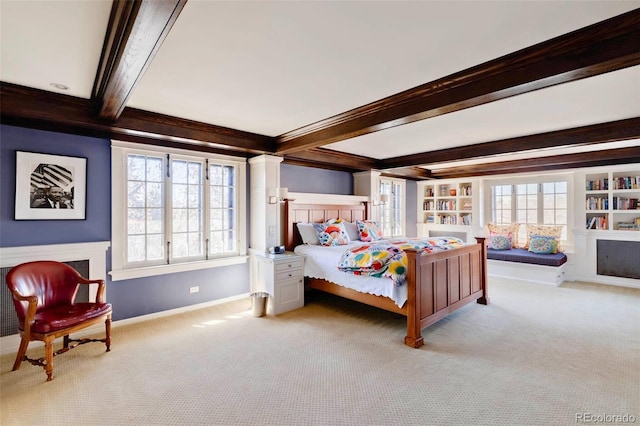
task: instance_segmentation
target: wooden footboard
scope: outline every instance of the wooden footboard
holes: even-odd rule
[[[407,319],[407,333],[404,343],[416,349],[424,344],[421,334],[421,330],[463,306],[475,300],[482,304],[488,304],[486,251],[484,238],[476,238],[477,244],[438,253],[424,254],[420,251],[407,250],[409,264],[407,277],[408,299],[403,308],[398,308],[392,300],[388,298],[355,291],[323,280],[306,278],[309,287],[337,295],[386,310],[406,315]],[[298,222],[314,222],[321,223],[331,218],[341,217],[349,221],[368,218],[368,204],[359,203],[351,205],[315,204],[297,204],[288,200],[285,207],[285,242],[287,250],[291,250],[302,241],[295,225]]]
[[[407,284],[408,288],[408,298],[406,306],[407,324],[407,334],[405,338],[405,344],[412,347],[417,348],[424,344],[421,330],[465,305],[473,301],[488,305],[485,238],[476,238],[477,244],[458,249],[437,253],[422,255],[420,251],[407,250],[408,264]]]

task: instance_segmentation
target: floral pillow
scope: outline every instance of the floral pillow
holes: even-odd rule
[[[508,250],[512,248],[512,240],[510,236],[506,236],[498,234],[493,234],[489,239],[488,248],[496,250]]]
[[[528,224],[526,227],[526,233],[527,239],[523,247],[524,248],[528,249],[530,244],[531,237],[534,235],[539,236],[546,236],[555,238],[557,243],[557,251],[562,251],[560,245],[562,226],[558,225],[532,225]]]
[[[382,239],[383,236],[382,231],[377,222],[370,220],[366,220],[362,221],[357,219],[356,223],[358,228],[359,237],[361,241],[366,242],[370,242]]]
[[[557,253],[558,241],[555,237],[534,234],[529,235],[529,246],[528,250],[533,253],[544,254],[553,254]]]
[[[344,222],[340,219],[332,219],[323,224],[314,224],[314,228],[316,229],[318,239],[321,245],[326,246],[332,246],[345,245],[351,243],[345,227]]]
[[[488,223],[487,226],[489,233],[490,237],[494,235],[501,235],[511,239],[511,243],[512,247],[519,247],[518,236],[519,229],[520,225],[519,223],[505,224],[500,224]]]

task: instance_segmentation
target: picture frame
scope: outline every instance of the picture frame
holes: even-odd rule
[[[15,205],[15,220],[86,220],[87,159],[85,158],[16,151],[16,182]]]

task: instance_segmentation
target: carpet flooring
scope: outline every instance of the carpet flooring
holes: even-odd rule
[[[489,289],[491,305],[470,304],[423,331],[426,346],[415,350],[404,345],[405,319],[400,316],[326,294],[309,293],[303,308],[277,316],[253,317],[248,299],[141,322],[113,326],[112,351],[106,354],[103,344],[87,344],[55,358],[54,381],[46,383],[44,369],[24,363],[18,372],[10,372],[15,355],[0,356],[0,423],[4,425],[250,425],[569,425],[585,423],[587,419],[622,420],[624,415],[640,423],[640,290],[568,281],[558,288],[492,280]],[[28,350],[30,355],[40,357],[41,347]]]

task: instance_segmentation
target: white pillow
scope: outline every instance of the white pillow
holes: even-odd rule
[[[344,223],[346,231],[351,241],[358,241],[359,239],[359,234],[357,225],[358,224],[345,221]]]
[[[296,224],[303,242],[304,244],[315,245],[321,244],[318,238],[317,233],[312,223],[300,222]]]

